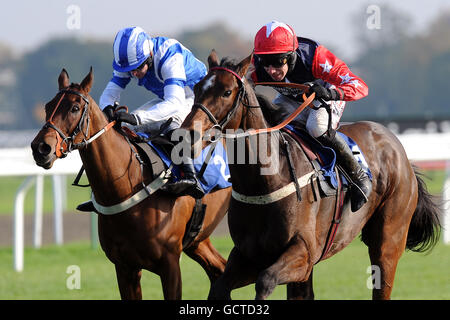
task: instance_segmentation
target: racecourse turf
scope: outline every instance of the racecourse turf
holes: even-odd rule
[[[17,299],[120,299],[116,281],[114,268],[101,249],[91,249],[89,242],[77,242],[59,246],[45,246],[38,250],[30,248],[25,248],[25,270],[21,273],[16,273],[13,269],[12,248],[0,248],[0,299],[6,300]],[[392,299],[450,299],[450,247],[439,242],[432,252],[428,254],[405,252],[400,260],[397,270]],[[318,264],[314,269],[314,287],[316,299],[371,299],[371,292],[366,285],[370,275],[370,264],[366,247],[359,239],[355,239],[346,249],[331,258]],[[205,273],[197,263],[183,254],[181,262],[183,286],[183,299],[206,299],[209,288],[209,281]],[[12,214],[14,194],[24,178],[13,177],[0,179],[0,215]],[[144,270],[142,280],[143,299],[163,299],[159,277]],[[72,208],[89,197],[89,188],[81,189],[70,186],[73,177],[68,177],[67,208]],[[426,174],[432,179],[426,179],[429,190],[432,194],[440,194],[446,173],[442,171],[431,171]],[[224,236],[212,238],[213,244],[226,258],[232,246],[231,238]],[[254,299],[254,285],[232,291],[232,299]],[[67,273],[69,266],[78,266],[80,273],[80,289],[69,289],[73,273]],[[26,197],[25,210],[28,214],[33,213],[34,193],[32,188]],[[285,286],[278,286],[269,299],[285,299],[286,294]],[[44,198],[44,212],[52,212],[52,194],[47,191]],[[44,189],[51,190],[51,181],[46,177]]]
[[[0,300],[30,299],[61,299],[65,300],[82,299],[114,300],[120,298],[116,282],[114,267],[105,256],[101,249],[92,249],[87,241],[59,246],[45,246],[38,250],[26,247],[25,254],[25,270],[19,274],[13,270],[12,248],[0,248]],[[359,239],[355,239],[350,245],[337,255],[318,264],[314,269],[314,287],[316,299],[328,300],[353,299],[371,299],[371,291],[367,286],[370,275],[367,248]],[[430,254],[423,254],[405,251],[398,265],[392,299],[450,299],[450,274],[448,268],[450,264],[450,247],[440,242]],[[205,300],[209,289],[209,281],[205,273],[197,263],[183,254],[181,262],[183,286],[183,299]],[[159,277],[144,270],[142,280],[143,299],[155,300],[163,298]],[[212,238],[213,244],[226,258],[233,244],[228,236]],[[232,299],[254,299],[254,285],[232,291]],[[278,286],[269,299],[285,299],[286,294],[285,286]],[[79,267],[79,289],[73,288],[78,283],[73,281],[75,273],[68,268],[74,265]]]

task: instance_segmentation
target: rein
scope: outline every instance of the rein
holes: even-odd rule
[[[205,135],[206,137],[210,136],[209,131],[217,128],[220,132],[220,134],[215,140],[209,139],[209,142],[215,143],[223,137],[228,138],[240,138],[258,134],[276,131],[282,129],[298,116],[305,108],[312,104],[315,98],[315,94],[314,92],[307,97],[305,93],[303,93],[303,98],[304,102],[286,119],[282,122],[274,127],[258,129],[250,129],[244,132],[235,134],[227,134],[223,133],[225,125],[229,122],[239,106],[241,102],[244,106],[254,108],[260,106],[250,106],[242,102],[243,97],[246,96],[245,85],[244,86],[245,76],[240,76],[234,71],[228,68],[222,67],[212,67],[209,71],[222,70],[231,73],[237,78],[239,86],[239,91],[234,101],[233,106],[224,118],[219,122],[206,106],[199,103],[195,103],[192,108],[199,108],[205,113],[213,124],[211,128],[206,131]],[[306,85],[293,83],[269,82],[258,82],[254,85],[287,87],[300,89],[306,91],[310,88]]]
[[[63,89],[57,93],[62,94],[48,121],[44,124],[43,129],[51,128],[55,130],[57,134],[56,133],[57,145],[56,143],[55,153],[58,158],[64,158],[73,150],[85,147],[114,126],[116,122],[112,121],[88,139],[86,139],[89,134],[89,125],[90,119],[88,110],[90,105],[89,100],[86,96],[77,91],[69,89]],[[68,137],[63,133],[61,129],[56,126],[53,121],[53,118],[55,114],[66,94],[73,94],[82,98],[85,102],[83,112],[74,131]],[[84,136],[82,143],[74,143],[75,138],[81,131]],[[86,128],[84,133],[82,127],[86,121]]]

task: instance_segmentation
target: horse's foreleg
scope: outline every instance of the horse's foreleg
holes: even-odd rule
[[[255,299],[259,300],[267,298],[273,291],[277,285],[294,282],[303,282],[308,280],[312,269],[312,265],[309,258],[310,256],[305,244],[302,239],[297,239],[283,252],[275,263],[268,268],[262,271],[259,275],[255,285],[256,295]]]
[[[140,282],[142,272],[141,269],[130,269],[126,267],[115,265],[116,274],[120,293],[122,300],[142,300],[142,294]]]
[[[313,300],[314,298],[313,283],[312,279],[313,277],[313,271],[311,271],[310,275],[307,281],[305,282],[298,282],[288,283],[287,286],[287,299],[290,300]]]
[[[258,271],[253,266],[253,264],[243,257],[234,246],[230,254],[223,274],[211,285],[211,289],[208,298],[210,300],[231,300],[231,291],[236,288],[242,287],[254,282],[256,279]]]
[[[218,277],[224,272],[226,261],[214,247],[211,243],[209,237],[201,242],[197,245],[193,245],[185,250],[186,254],[201,265],[207,274],[212,284]]]
[[[160,267],[160,271],[158,273],[160,276],[165,300],[180,300],[182,296],[182,291],[181,272],[179,263],[180,255],[167,253],[165,257],[163,262]]]

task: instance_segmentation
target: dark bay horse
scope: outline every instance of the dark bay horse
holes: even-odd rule
[[[107,130],[94,141],[96,134],[109,127],[106,117],[89,94],[93,81],[92,69],[80,84],[70,84],[67,72],[63,69],[58,79],[59,92],[46,106],[46,124],[37,135],[31,145],[36,164],[48,170],[61,155],[59,147],[63,136],[70,138],[65,143],[72,142],[72,149],[78,149],[94,196],[97,202],[104,206],[111,206],[127,199],[142,188],[142,178],[147,186],[152,178],[150,170],[145,167],[143,173],[132,148],[123,136],[117,130]],[[181,299],[182,293],[181,274],[179,264],[182,247],[182,240],[195,203],[194,199],[188,196],[181,197],[157,191],[138,204],[119,214],[98,216],[99,240],[106,255],[115,266],[121,299],[142,299],[140,281],[142,268],[160,275],[165,299]],[[204,269],[212,282],[224,271],[226,261],[210,243],[209,236],[227,212],[231,188],[211,192],[203,198],[203,203],[207,205],[202,229],[191,245],[184,250],[187,255],[199,263]],[[92,143],[83,143],[92,139]]]
[[[329,258],[343,249],[360,233],[363,242],[368,246],[371,263],[380,269],[380,287],[374,286],[372,294],[374,299],[390,299],[397,264],[405,248],[416,251],[423,251],[432,247],[438,239],[440,227],[438,206],[434,203],[423,182],[411,165],[399,140],[386,128],[374,122],[362,122],[341,126],[339,130],[355,140],[362,150],[373,176],[373,190],[367,203],[357,212],[352,213],[348,205],[348,197],[342,213],[339,227],[329,251],[322,257],[335,210],[336,196],[314,199],[312,185],[306,182],[313,169],[312,164],[290,135],[276,131],[255,135],[249,134],[250,129],[263,129],[268,127],[253,88],[244,77],[251,62],[251,56],[238,63],[225,58],[220,63],[214,50],[208,58],[209,70],[207,76],[195,86],[195,102],[192,110],[181,126],[192,136],[202,136],[202,140],[191,141],[192,146],[204,145],[221,136],[219,132],[241,129],[241,134],[223,134],[227,138],[227,147],[231,146],[244,145],[245,161],[240,163],[235,159],[238,151],[230,155],[229,164],[233,191],[228,214],[228,222],[234,246],[229,256],[225,271],[211,287],[209,299],[229,299],[231,290],[255,282],[256,299],[264,299],[271,294],[276,285],[287,284],[288,299],[314,299],[312,280],[313,266],[321,260]],[[285,192],[292,182],[285,153],[277,146],[286,141],[293,147],[292,160],[298,179],[305,182],[300,185],[301,202],[294,191]],[[251,141],[257,135],[259,142],[257,151]],[[266,170],[273,162],[278,162],[275,170]],[[272,161],[268,163],[267,154]]]

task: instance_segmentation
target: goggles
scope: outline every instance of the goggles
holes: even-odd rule
[[[143,69],[146,64],[148,64],[148,66],[150,69],[153,63],[153,60],[151,55],[150,54],[149,58],[146,59],[140,66],[133,70],[134,71],[140,70]]]
[[[283,54],[281,55],[258,55],[257,58],[258,56],[260,62],[263,67],[267,67],[271,66],[275,68],[279,68],[288,63],[289,59],[289,54]]]

